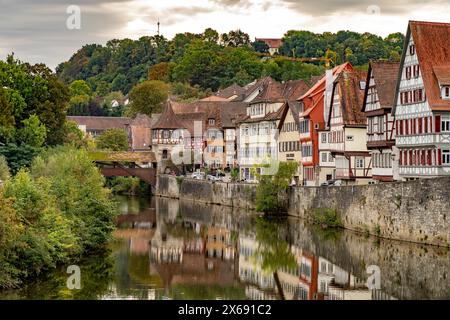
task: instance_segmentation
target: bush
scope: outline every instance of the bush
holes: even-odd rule
[[[127,133],[122,129],[109,129],[102,133],[96,140],[96,144],[98,149],[102,150],[119,151],[129,151],[129,142]]]
[[[59,148],[54,150],[50,150],[35,159],[30,171],[23,169],[14,177],[8,180],[0,192],[0,266],[2,271],[0,275],[0,287],[12,287],[17,285],[21,279],[39,274],[55,267],[61,263],[66,263],[86,252],[99,248],[109,239],[114,228],[115,204],[109,197],[109,191],[103,187],[105,181],[85,151],[72,148]]]
[[[294,175],[298,168],[298,164],[293,162],[287,163],[280,163],[277,173],[273,175],[258,175],[258,182],[259,182],[256,193],[256,210],[260,212],[269,213],[275,213],[286,210],[286,203],[281,198],[281,193],[286,191],[290,184]]]
[[[0,156],[0,181],[5,181],[9,179],[10,177],[10,172],[8,164],[5,157],[1,155]]]
[[[314,210],[313,219],[313,223],[317,225],[319,225],[324,228],[339,228],[343,227],[343,225],[339,216],[336,210],[329,209],[325,208],[319,208]]]

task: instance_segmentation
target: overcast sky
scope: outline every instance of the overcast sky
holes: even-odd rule
[[[450,22],[450,0],[270,0],[91,0],[0,0],[0,59],[13,51],[19,59],[34,63],[43,62],[53,68],[59,63],[68,60],[73,53],[83,45],[89,43],[105,44],[107,40],[126,37],[136,39],[143,35],[152,35],[156,33],[158,18],[161,22],[161,34],[170,39],[175,33],[188,32],[200,33],[209,26],[221,32],[238,29],[248,32],[251,37],[282,37],[285,32],[292,29],[303,29],[315,32],[346,30],[362,32],[368,31],[383,36],[395,32],[406,32],[407,20],[420,20]],[[77,5],[81,11],[81,29],[67,29],[67,8],[71,5]]]

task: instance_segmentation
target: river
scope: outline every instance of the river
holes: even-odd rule
[[[325,230],[307,225],[296,219],[267,219],[255,214],[218,206],[208,206],[170,199],[158,198],[148,199],[133,197],[117,196],[119,207],[118,227],[113,239],[105,250],[75,263],[81,269],[81,290],[71,290],[67,288],[67,266],[61,266],[56,270],[24,284],[21,288],[0,293],[0,299],[170,299],[261,299],[316,300],[423,299],[450,299],[450,254],[448,249],[373,238],[346,231]]]

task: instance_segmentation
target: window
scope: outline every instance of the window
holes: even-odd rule
[[[309,120],[304,120],[300,121],[300,132],[301,134],[308,133],[310,132],[309,125]]]
[[[384,131],[384,116],[379,116],[378,119],[378,133],[383,133]]]
[[[311,157],[312,155],[312,146],[310,145],[302,145],[302,156],[303,158],[307,157]]]
[[[364,158],[356,158],[356,166],[355,164],[356,169],[364,169]]]
[[[327,162],[328,160],[328,156],[327,152],[322,152],[321,155],[322,162]]]
[[[444,86],[442,90],[442,95],[443,99],[450,99],[450,86]]]
[[[331,153],[332,152],[328,153],[329,157],[329,161],[327,161],[331,163],[334,162],[334,159]]]
[[[170,135],[170,132],[167,130],[166,129],[163,133],[163,135],[164,139],[168,139]]]
[[[208,120],[208,124],[211,126],[215,125],[215,119],[211,118],[209,119]]]
[[[355,136],[350,135],[346,136],[346,141],[354,141],[354,137]]]
[[[166,149],[164,149],[162,153],[162,159],[168,159],[168,150]]]
[[[450,165],[450,150],[442,150],[442,163],[445,165]]]
[[[322,133],[321,135],[322,143],[326,143],[327,141],[327,133]]]
[[[360,90],[365,90],[366,88],[366,82],[364,81],[360,81]]]
[[[409,48],[409,52],[411,56],[415,55],[415,45],[410,45]]]
[[[420,74],[420,70],[419,65],[415,65],[413,66],[414,78],[419,78]]]
[[[406,67],[405,71],[406,75],[406,79],[408,80],[411,79],[412,72],[412,68],[413,67],[410,66]]]
[[[442,117],[441,124],[441,131],[444,132],[450,132],[450,118],[446,118]]]

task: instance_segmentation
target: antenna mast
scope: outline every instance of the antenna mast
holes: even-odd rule
[[[157,33],[159,37],[160,35],[160,22],[158,17],[157,28]]]

